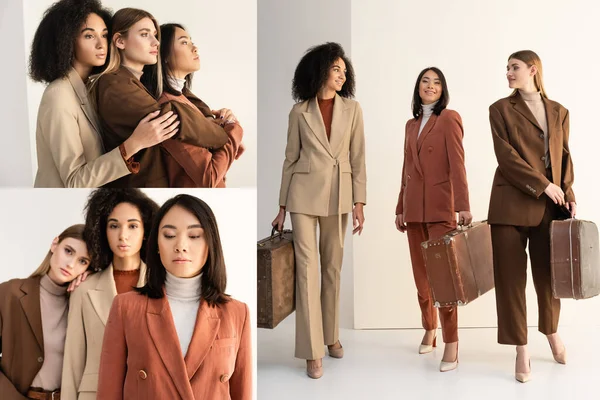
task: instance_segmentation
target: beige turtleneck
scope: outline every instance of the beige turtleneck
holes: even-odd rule
[[[180,278],[166,271],[165,289],[179,341],[183,356],[185,357],[195,328],[197,314],[200,303],[201,274],[195,277],[189,278]]]
[[[545,164],[546,168],[550,167],[549,147],[548,134],[548,126],[546,112],[544,103],[541,96],[541,92],[526,93],[522,91],[518,91],[522,97],[539,124],[543,131],[543,135],[545,152]]]
[[[418,137],[419,137],[424,127],[433,113],[433,109],[439,100],[435,102],[427,105],[423,104],[422,105],[422,118],[417,138]]]
[[[129,67],[125,65],[121,65],[126,68],[139,80],[140,80],[143,74],[143,72],[142,71],[138,71]]]
[[[37,387],[47,390],[54,390],[60,388],[61,382],[65,343],[67,326],[68,308],[67,286],[59,286],[50,279],[48,275],[44,275],[40,281],[40,299],[44,349],[44,357],[42,366],[31,385],[33,387]]]

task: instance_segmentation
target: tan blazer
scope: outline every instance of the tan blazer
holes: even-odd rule
[[[252,396],[252,350],[250,332],[249,310],[245,304],[234,300],[213,309],[202,301],[197,314],[195,329],[185,359],[182,352],[167,298],[155,299],[136,293],[127,293],[115,297],[106,328],[101,362],[98,392],[98,400],[142,399],[147,400],[196,400],[250,400]]]
[[[113,268],[112,264],[107,268],[96,274],[91,275],[71,294],[70,303],[61,388],[61,396],[66,399],[91,400],[96,399],[101,352],[105,328],[113,300],[117,294],[113,273]],[[146,279],[146,265],[142,262],[140,269],[140,275],[137,285],[139,287],[144,286]]]
[[[488,222],[492,224],[502,224],[520,226],[538,226],[542,220],[546,206],[546,197],[543,192],[550,182],[546,177],[545,150],[543,132],[536,119],[523,99],[517,91],[516,95],[501,99],[489,106],[491,130],[498,166],[494,178],[489,207]],[[565,192],[565,201],[576,201],[572,187],[574,179],[573,165],[569,149],[569,111],[558,103],[544,98],[548,127],[549,153],[552,172],[552,182],[560,187]]]
[[[324,123],[316,98],[294,105],[289,115],[287,142],[283,167],[279,204],[286,207],[286,211],[317,216],[339,215],[351,212],[355,203],[366,203],[366,183],[365,144],[362,111],[358,102],[336,95],[334,102],[330,140],[328,140]]]
[[[464,159],[464,150],[462,142],[464,136],[461,116],[454,110],[444,109],[439,116],[432,114],[419,136],[419,131],[422,117],[410,119],[406,125],[403,171],[401,188],[396,209],[396,215],[403,214],[405,222],[442,222],[456,220],[455,212],[470,210],[467,180]]]
[[[0,284],[0,351],[2,355],[0,359],[0,399],[5,400],[27,400],[26,394],[30,386],[43,364],[44,349],[40,299],[40,277],[22,279],[14,279]]]
[[[45,89],[38,111],[36,138],[37,159],[38,165],[34,187],[98,187],[131,173],[117,148],[105,154],[100,135],[99,126],[96,114],[89,102],[85,85],[76,71],[72,68],[67,77],[55,80]]]

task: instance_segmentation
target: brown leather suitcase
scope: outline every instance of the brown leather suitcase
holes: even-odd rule
[[[422,242],[422,249],[428,278],[432,292],[435,307],[462,305],[468,304],[494,287],[493,261],[490,226],[485,221],[474,223],[467,227],[460,227],[439,239]]]
[[[593,222],[575,219],[551,221],[550,231],[551,249],[551,272],[553,297],[558,298],[586,299],[600,294],[600,251],[598,229]]]
[[[257,313],[258,327],[273,329],[295,310],[295,259],[293,245],[293,235],[291,229],[276,233],[274,228],[270,236],[257,242],[257,263],[258,267],[257,276]]]

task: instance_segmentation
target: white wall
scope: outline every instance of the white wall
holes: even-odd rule
[[[27,117],[27,98],[26,85],[27,79],[23,73],[26,69],[26,53],[24,48],[25,42],[23,30],[23,8],[21,0],[4,0],[0,9],[0,37],[6,38],[3,44],[3,59],[0,65],[0,72],[3,77],[4,94],[0,99],[0,119],[2,126],[0,137],[2,145],[0,152],[0,186],[31,186],[33,180],[31,179],[32,169],[30,162],[30,139],[27,133],[29,129],[29,121]]]
[[[2,224],[0,231],[0,253],[6,255],[5,261],[0,269],[0,282],[15,278],[23,278],[29,276],[39,265],[47,253],[53,238],[70,225],[84,222],[83,208],[91,189],[2,189],[0,193],[0,220]],[[225,190],[203,189],[178,190],[174,189],[144,189],[143,191],[160,205],[170,198],[180,193],[188,193],[205,201],[212,209],[216,217],[219,228],[227,270],[228,283],[226,292],[249,306],[252,324],[252,331],[254,370],[256,369],[256,283],[256,261],[255,244],[252,239],[256,231],[256,189],[229,189]],[[256,373],[253,380],[256,399]]]
[[[235,113],[245,132],[243,142],[247,149],[240,159],[234,162],[228,174],[228,187],[256,187],[256,151],[257,135],[256,104],[257,87],[256,82],[257,49],[256,36],[256,1],[238,0],[224,0],[219,2],[218,7],[208,7],[206,2],[183,0],[175,0],[167,2],[159,0],[104,0],[103,4],[114,12],[123,7],[141,8],[152,13],[159,23],[176,22],[184,25],[198,46],[202,69],[194,75],[193,92],[213,108],[230,108]],[[18,168],[28,168],[30,175],[19,180],[19,185],[32,186],[37,166],[35,147],[35,132],[37,111],[45,86],[40,83],[35,83],[27,78],[29,136],[27,144],[30,143],[29,152],[16,153]],[[14,31],[18,36],[22,36],[24,31],[25,51],[14,60],[20,64],[11,75],[19,77],[26,76],[23,55],[28,57],[35,32],[44,12],[56,0],[23,0],[24,24],[22,28],[15,22]],[[16,131],[22,138],[21,148],[25,145],[26,127]],[[19,113],[17,121],[23,119],[23,113]],[[3,75],[5,69],[13,66],[1,66]],[[19,0],[8,0],[18,4]],[[16,106],[23,102],[15,101]]]
[[[258,206],[258,234],[260,238],[268,236],[271,231],[271,223],[278,211],[279,192],[287,135],[288,115],[294,103],[291,94],[291,85],[296,65],[309,47],[331,41],[340,43],[350,56],[350,11],[349,2],[344,0],[331,0],[327,1],[311,0],[300,2],[269,0],[258,0],[258,81],[259,85],[258,100],[259,142],[258,173],[259,179]],[[352,245],[351,232],[347,232],[342,273],[340,323],[343,328],[351,328],[353,317],[353,298]],[[286,221],[286,229],[292,229],[288,214]]]
[[[364,110],[367,145],[368,193],[367,221],[364,233],[354,244],[355,324],[356,328],[382,328],[421,327],[419,310],[409,256],[406,236],[395,231],[394,212],[400,186],[405,122],[411,117],[410,101],[417,74],[426,66],[438,66],[446,75],[451,96],[449,108],[457,110],[463,118],[465,133],[464,145],[472,211],[475,220],[486,219],[491,184],[496,165],[488,119],[488,105],[510,94],[505,77],[507,57],[514,51],[528,48],[536,51],[543,60],[545,84],[550,98],[559,102],[570,110],[571,132],[570,145],[575,167],[575,190],[579,208],[578,217],[600,223],[600,210],[597,206],[597,150],[600,145],[596,119],[595,71],[600,59],[597,47],[596,17],[600,11],[599,3],[579,0],[569,2],[533,0],[526,2],[512,0],[496,2],[472,0],[455,1],[432,0],[427,3],[353,0],[352,5],[352,53],[358,77],[356,95]],[[600,297],[582,302],[563,301],[561,325],[600,325]],[[460,326],[496,326],[495,294],[489,293],[459,311]],[[537,326],[537,307],[531,278],[528,283],[528,325]]]

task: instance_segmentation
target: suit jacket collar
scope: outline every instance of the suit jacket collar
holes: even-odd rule
[[[40,284],[41,276],[29,278],[24,280],[20,288],[24,295],[20,299],[21,306],[26,316],[28,322],[33,332],[42,354],[44,351],[42,322],[41,315],[40,292]]]
[[[351,106],[346,102],[344,98],[340,96],[336,93],[333,108],[332,122],[330,138],[327,138],[326,130],[320,110],[317,97],[308,101],[306,110],[303,114],[306,121],[310,128],[327,151],[332,157],[336,158],[340,150],[349,121],[347,113]]]
[[[422,120],[422,115],[417,119],[412,121],[407,132],[408,138],[408,147],[414,161],[415,167],[421,176],[423,176],[423,171],[419,159],[419,153],[422,145],[426,137],[431,132],[437,121],[438,115],[432,114],[423,128],[423,130],[419,136],[420,125]]]
[[[215,340],[220,326],[220,316],[217,308],[211,308],[205,301],[201,300],[196,319],[194,331],[185,359],[182,353],[168,300],[166,294],[162,299],[148,299],[147,316],[147,322],[150,335],[166,368],[170,375],[182,399],[194,399],[190,382],[204,360]]]
[[[525,117],[535,126],[542,131],[543,131],[537,120],[518,91],[514,95],[509,97],[509,99],[514,109]],[[542,100],[545,106],[549,138],[554,133],[559,115],[559,106],[550,100],[542,96]]]
[[[75,69],[72,67],[67,76],[67,80],[68,79],[78,99],[83,112],[97,134],[100,133],[98,120],[97,115],[95,111],[89,102],[88,92],[84,83],[79,75]]]
[[[99,273],[98,281],[94,289],[89,290],[87,294],[97,314],[104,325],[106,325],[112,303],[114,298],[117,294],[116,286],[113,273],[114,271],[112,262],[108,267]],[[147,268],[144,262],[142,260],[140,267],[140,276],[138,280],[137,286],[140,287],[144,285],[146,280],[146,272]]]
[[[429,134],[431,132],[437,121],[438,116],[436,114],[432,114],[423,128],[423,130],[419,136],[418,133],[418,128],[420,128],[420,124],[422,120],[423,116],[420,116],[420,117],[417,122],[418,122],[417,127],[417,136],[418,134],[417,143],[417,150],[420,152],[421,147],[425,139]]]

